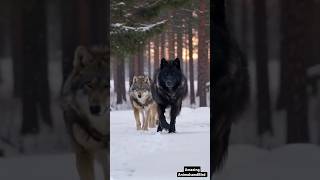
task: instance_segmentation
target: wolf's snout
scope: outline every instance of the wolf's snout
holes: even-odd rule
[[[141,94],[138,94],[138,98],[141,98]]]
[[[168,88],[172,88],[174,85],[173,81],[169,80],[168,79],[165,83]]]
[[[101,110],[100,106],[90,106],[90,112],[94,115],[98,115],[99,114]]]

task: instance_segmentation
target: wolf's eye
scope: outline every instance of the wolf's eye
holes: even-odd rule
[[[93,88],[92,84],[88,83],[86,85],[87,88],[92,89],[93,89]]]

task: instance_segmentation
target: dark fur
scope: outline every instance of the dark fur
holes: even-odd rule
[[[213,46],[213,56],[214,58],[212,70],[213,76],[213,94],[214,104],[211,111],[213,120],[211,131],[213,134],[213,138],[211,138],[213,150],[212,157],[213,162],[211,166],[211,172],[213,173],[221,168],[227,155],[232,122],[236,119],[236,116],[245,109],[245,105],[249,98],[249,78],[246,59],[244,54],[241,52],[234,39],[230,38],[229,32],[222,28],[216,27],[214,34],[214,42],[217,42]]]
[[[182,101],[186,96],[188,91],[186,78],[183,74],[180,67],[180,61],[177,57],[175,60],[171,60],[167,61],[162,57],[161,62],[160,69],[157,70],[154,75],[154,80],[151,87],[152,96],[158,106],[159,123],[157,131],[162,131],[162,129],[166,129],[170,132],[168,133],[172,133],[176,132],[175,125],[176,118],[181,111]],[[170,116],[170,124],[168,124],[164,115],[166,107],[171,107]]]

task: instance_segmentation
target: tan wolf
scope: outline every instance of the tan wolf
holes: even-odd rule
[[[61,96],[62,94],[62,107],[67,130],[67,131],[71,138],[72,146],[76,156],[76,166],[81,180],[94,180],[94,162],[95,160],[100,164],[103,169],[105,180],[109,179],[109,141],[108,137],[109,133],[109,83],[107,75],[107,60],[105,51],[100,51],[80,46],[76,50],[73,65],[73,69],[63,86]]]
[[[148,130],[148,126],[149,128],[153,128],[156,126],[158,113],[157,110],[157,106],[155,102],[153,101],[151,91],[151,79],[147,76],[141,75],[143,76],[134,76],[133,79],[131,87],[130,85],[129,94],[130,100],[134,112],[134,116],[136,121],[136,126],[137,130]],[[140,116],[140,112],[142,115],[143,120],[143,124],[141,127]]]

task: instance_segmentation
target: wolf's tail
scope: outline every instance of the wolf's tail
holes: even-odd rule
[[[170,125],[168,123],[165,119],[159,118],[159,125],[164,129],[169,130]]]

